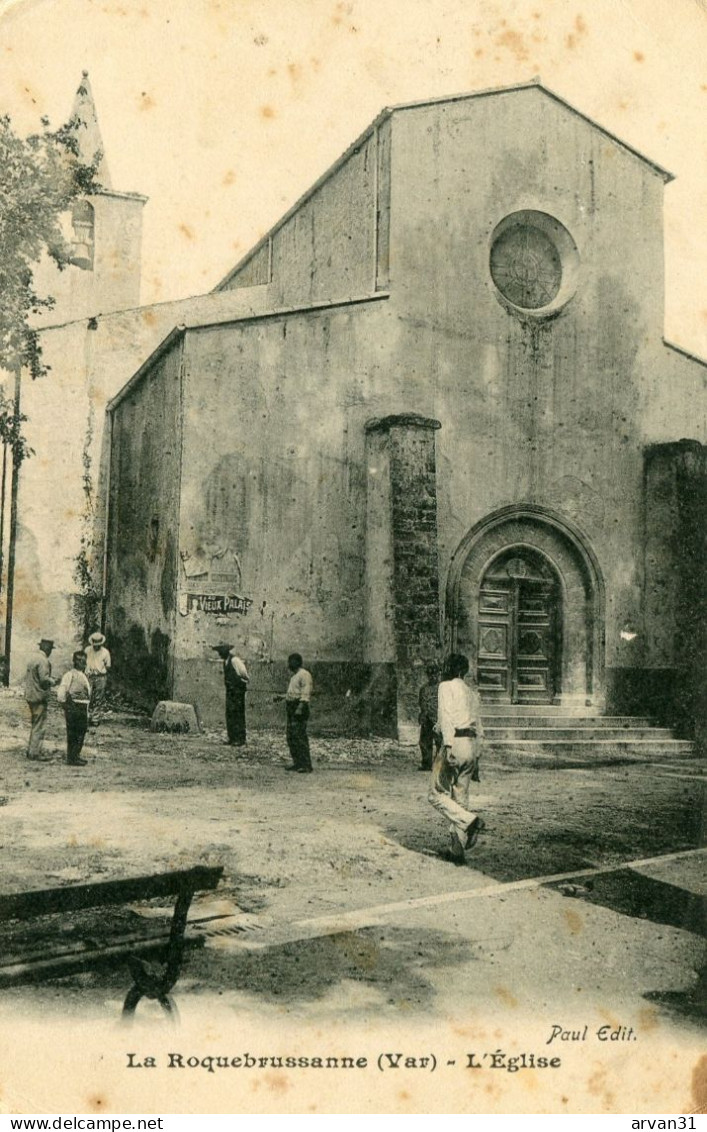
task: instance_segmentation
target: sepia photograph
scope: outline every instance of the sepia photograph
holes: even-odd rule
[[[0,886],[0,1112],[7,1114],[679,1114],[689,1121],[707,1111],[706,777],[707,759],[707,3],[698,0],[250,0],[0,0],[0,819],[3,865]]]

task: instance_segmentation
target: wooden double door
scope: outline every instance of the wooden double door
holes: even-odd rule
[[[561,649],[561,593],[558,579],[549,563],[537,552],[519,553],[513,550],[496,561],[483,578],[479,595],[477,631],[477,679],[482,698],[486,702],[527,703],[551,703],[559,691],[558,667]]]

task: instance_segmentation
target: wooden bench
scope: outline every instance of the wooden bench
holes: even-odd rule
[[[163,925],[146,925],[145,931],[119,935],[105,944],[98,944],[90,939],[59,942],[54,930],[50,943],[44,946],[31,941],[19,949],[11,947],[5,963],[0,960],[0,987],[77,973],[99,965],[125,961],[132,975],[133,983],[125,998],[122,1013],[124,1019],[131,1018],[142,997],[157,1000],[168,1014],[176,1016],[176,1007],[170,993],[180,975],[186,941],[185,936],[189,907],[196,892],[215,890],[224,871],[222,867],[197,866],[190,869],[129,879],[98,882],[13,894],[0,894],[0,922],[33,921],[45,916],[72,913],[95,908],[125,905],[156,898],[175,897],[175,902],[169,930]],[[160,952],[163,966],[160,971],[139,957],[138,953]],[[203,937],[190,937],[189,944],[203,942]]]

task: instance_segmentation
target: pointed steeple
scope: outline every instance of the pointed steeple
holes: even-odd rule
[[[90,164],[99,153],[100,158],[96,174],[96,179],[102,188],[110,190],[112,185],[99,126],[92,92],[87,71],[83,71],[81,83],[77,90],[72,111],[72,118],[77,136],[80,157],[84,163]]]

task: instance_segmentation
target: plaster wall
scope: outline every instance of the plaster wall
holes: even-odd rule
[[[389,122],[384,122],[382,127],[366,134],[323,182],[310,193],[281,224],[276,227],[222,286],[226,289],[269,283],[274,306],[287,306],[324,300],[340,300],[371,292],[376,288],[376,261],[379,250],[384,257],[387,235],[388,151]]]
[[[225,638],[241,650],[253,670],[249,704],[254,720],[279,720],[281,705],[273,705],[273,694],[286,686],[286,656],[299,650],[315,674],[320,691],[312,726],[356,727],[360,714],[378,710],[364,695],[369,680],[362,635],[365,597],[365,512],[364,423],[377,396],[372,387],[385,385],[377,365],[378,343],[383,339],[384,299],[326,310],[287,315],[187,332],[185,354],[185,402],[182,491],[179,535],[181,608],[186,611],[186,595],[210,591],[212,570],[228,559],[233,579],[226,588],[250,601],[247,612],[221,616],[192,609],[179,615],[175,648],[175,695],[198,702],[202,717],[217,720],[222,716],[222,689],[210,646]]]
[[[126,395],[112,419],[110,494],[107,548],[107,570],[106,617],[110,630],[114,669],[121,684],[153,704],[156,699],[168,698],[171,690],[177,577],[177,542],[181,453],[181,344],[177,344],[156,362],[135,391]]]

